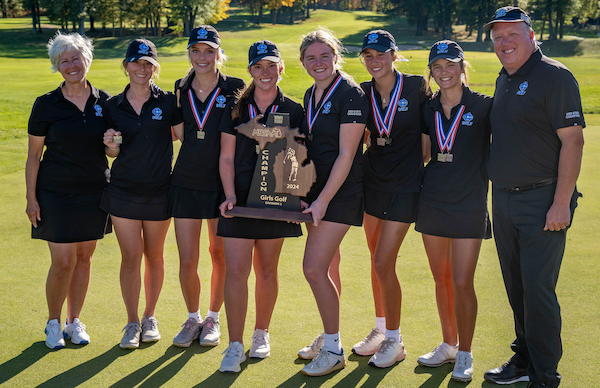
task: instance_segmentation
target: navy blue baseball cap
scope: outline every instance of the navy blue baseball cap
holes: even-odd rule
[[[435,43],[431,48],[429,56],[429,61],[428,65],[430,65],[438,59],[443,58],[453,62],[459,62],[464,59],[464,54],[462,49],[456,42],[449,40],[443,40]]]
[[[249,67],[261,60],[266,60],[277,63],[281,61],[281,55],[279,50],[277,46],[272,41],[266,40],[262,40],[256,42],[252,44],[249,50]]]
[[[368,48],[374,49],[380,52],[386,52],[390,50],[398,51],[395,40],[392,34],[387,31],[383,30],[373,30],[365,35],[363,41],[361,52]]]
[[[510,6],[505,6],[507,7],[502,7],[497,10],[496,11],[491,21],[484,25],[483,30],[491,30],[494,23],[499,22],[524,22],[531,28],[532,25],[529,17],[525,11],[518,7]]]
[[[157,51],[156,47],[153,42],[146,39],[140,38],[141,39],[136,39],[131,42],[127,50],[126,57],[126,62],[133,62],[139,60],[145,60],[151,63],[157,67],[159,66],[157,58]]]
[[[191,33],[189,38],[187,47],[188,49],[193,45],[197,43],[204,43],[214,48],[219,48],[221,44],[220,36],[217,30],[213,27],[209,25],[201,25],[194,28]]]

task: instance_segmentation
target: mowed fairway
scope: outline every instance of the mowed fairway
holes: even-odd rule
[[[416,357],[433,349],[441,340],[433,283],[420,235],[411,229],[401,248],[397,268],[403,290],[402,333],[408,355],[405,361],[390,369],[377,369],[367,365],[368,358],[353,355],[349,349],[374,327],[374,311],[370,287],[369,253],[362,228],[351,228],[342,245],[342,277],[341,336],[349,364],[341,371],[325,377],[309,378],[299,373],[306,362],[295,357],[298,349],[310,343],[322,329],[314,298],[301,270],[305,237],[286,240],[280,260],[280,291],[271,326],[271,357],[264,360],[251,359],[243,364],[241,374],[222,374],[217,371],[228,342],[226,312],[221,313],[222,344],[214,348],[202,348],[196,343],[184,350],[170,345],[187,316],[178,281],[178,254],[172,227],[168,235],[165,250],[166,277],[156,314],[163,339],[155,344],[143,344],[137,351],[122,351],[118,345],[127,320],[119,286],[120,252],[114,233],[101,240],[94,256],[91,284],[81,317],[93,341],[85,347],[68,346],[61,351],[51,351],[44,346],[46,318],[45,283],[50,260],[46,242],[30,239],[30,225],[25,215],[24,165],[27,151],[26,138],[27,121],[34,98],[57,87],[63,78],[51,72],[43,44],[52,33],[46,28],[44,37],[29,37],[28,20],[1,19],[0,24],[0,260],[0,385],[10,387],[159,387],[376,387],[459,387],[467,385],[450,381],[451,365],[433,369],[417,366]],[[600,179],[600,115],[586,114],[584,161],[578,187],[583,194],[570,232],[557,293],[562,306],[564,355],[559,367],[564,387],[593,387],[600,378],[597,355],[600,287],[599,283]],[[259,39],[270,39],[278,43],[286,63],[286,74],[280,85],[285,92],[299,101],[311,83],[298,61],[300,36],[320,24],[335,30],[346,45],[360,46],[363,34],[373,28],[388,27],[402,44],[427,46],[437,39],[432,35],[417,41],[403,19],[395,20],[374,13],[318,11],[304,24],[257,27],[241,22],[241,15],[218,25],[229,60],[225,73],[249,79],[246,70],[248,45]],[[512,355],[508,345],[514,338],[512,314],[507,301],[493,240],[484,241],[475,278],[479,302],[479,314],[473,347],[475,375],[470,387],[494,387],[483,381],[483,371],[500,365]],[[88,79],[96,86],[117,95],[128,82],[119,66],[130,38],[97,38],[95,57]],[[581,86],[584,112],[600,113],[600,73],[597,66],[598,53],[559,59],[573,70]],[[185,52],[187,38],[156,38],[162,70],[158,84],[169,91],[189,66]],[[466,55],[474,69],[470,77],[472,89],[491,94],[500,64],[488,45],[469,43]],[[202,279],[201,314],[206,314],[211,269],[206,235],[202,235],[199,273]],[[411,61],[400,64],[402,71],[423,74],[428,50],[414,50],[401,53]],[[348,55],[345,69],[359,81],[370,78],[354,53]],[[248,350],[254,323],[253,278],[251,274],[249,308],[244,342]]]

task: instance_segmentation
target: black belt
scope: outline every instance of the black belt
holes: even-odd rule
[[[544,180],[543,180],[529,186],[519,187],[515,187],[503,188],[504,191],[512,193],[519,193],[535,189],[556,183],[557,182],[557,178],[549,178]]]

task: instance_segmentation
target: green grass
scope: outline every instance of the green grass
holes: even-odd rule
[[[416,366],[416,358],[438,344],[441,338],[434,296],[433,282],[419,234],[411,229],[401,249],[397,270],[403,286],[402,330],[408,353],[407,360],[388,370],[369,368],[366,358],[348,354],[349,364],[344,370],[327,377],[307,378],[299,373],[305,362],[296,359],[296,351],[310,342],[322,329],[316,306],[301,269],[304,238],[286,240],[280,262],[280,292],[271,327],[272,356],[264,361],[248,360],[241,375],[223,375],[217,371],[227,339],[225,313],[223,317],[223,344],[214,349],[201,348],[196,344],[185,350],[174,348],[169,344],[187,315],[178,280],[178,259],[173,230],[169,232],[165,248],[166,278],[157,310],[163,340],[129,353],[117,347],[126,318],[118,281],[120,254],[114,233],[99,242],[95,255],[91,283],[82,318],[92,337],[92,344],[54,352],[45,349],[43,330],[47,314],[44,289],[50,260],[46,243],[28,238],[30,229],[25,213],[24,163],[26,156],[26,123],[35,97],[57,87],[62,77],[51,73],[43,46],[52,32],[45,29],[43,37],[28,34],[29,20],[1,19],[0,24],[0,180],[0,345],[0,385],[10,387],[108,387],[200,386],[205,387],[344,387],[353,386],[416,387],[465,386],[450,381],[451,366],[431,369]],[[597,238],[600,227],[600,172],[596,162],[600,157],[600,114],[587,114],[586,144],[579,188],[584,194],[571,229],[558,289],[563,315],[563,337],[565,352],[559,367],[565,387],[586,387],[600,378],[595,350],[600,307],[595,299],[600,292],[596,274],[600,272]],[[264,38],[278,42],[286,62],[286,75],[280,86],[298,101],[311,83],[296,59],[300,36],[321,23],[336,31],[346,44],[359,45],[366,30],[379,27],[392,29],[402,44],[428,45],[438,38],[432,35],[418,42],[402,18],[393,19],[372,13],[317,11],[306,25],[265,25],[261,29],[244,22],[242,14],[218,25],[229,60],[226,73],[248,78],[245,68],[249,43]],[[479,301],[479,314],[473,349],[475,357],[475,380],[470,386],[492,387],[481,378],[485,370],[502,364],[511,354],[508,345],[514,338],[512,316],[506,297],[493,241],[484,241],[475,280]],[[374,323],[369,277],[369,256],[362,228],[352,228],[342,244],[342,275],[343,283],[341,331],[343,344],[347,351],[371,329]],[[92,83],[116,95],[128,81],[118,67],[129,39],[97,38],[95,58],[89,77]],[[573,70],[581,86],[585,112],[599,112],[597,53],[584,51],[583,56],[558,58]],[[467,56],[475,69],[470,78],[473,89],[491,94],[500,64],[485,43],[466,42]],[[167,89],[188,69],[184,38],[156,38],[163,71],[158,84]],[[210,269],[206,236],[202,236],[200,274],[202,281],[201,310],[207,312]],[[427,53],[426,49],[402,52],[411,62],[400,65],[403,71],[423,74]],[[369,79],[355,55],[348,55],[345,69],[359,81]],[[254,321],[254,305],[250,302],[245,337],[248,344]],[[249,283],[252,292],[254,281],[253,275]]]

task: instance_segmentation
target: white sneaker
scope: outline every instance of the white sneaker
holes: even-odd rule
[[[124,334],[120,343],[120,348],[125,349],[135,349],[139,347],[141,328],[139,323],[135,322],[131,322],[126,325],[122,331],[124,331]]]
[[[215,320],[211,317],[207,317],[204,321],[201,333],[199,337],[199,342],[201,346],[216,346],[220,344],[220,325],[218,320]]]
[[[380,346],[376,353],[371,357],[369,361],[369,365],[374,366],[381,368],[386,368],[391,366],[395,364],[396,362],[404,360],[407,354],[404,347],[403,342],[397,343],[395,338],[389,337],[382,341]]]
[[[458,351],[456,355],[456,361],[453,372],[451,376],[452,379],[457,381],[464,382],[469,382],[472,380],[473,372],[473,357],[471,352],[462,351]]]
[[[240,364],[246,360],[243,344],[236,341],[230,343],[228,348],[223,352],[224,356],[219,371],[227,373],[237,373],[241,371]]]
[[[86,327],[78,318],[74,318],[74,321],[70,324],[66,324],[63,331],[63,336],[67,339],[71,339],[72,344],[80,345],[89,344],[90,340],[90,337],[86,331]]]
[[[158,330],[158,325],[159,323],[154,316],[143,316],[141,323],[141,342],[152,342],[160,340],[161,336]]]
[[[337,370],[343,369],[346,365],[346,361],[343,349],[341,354],[337,354],[327,347],[323,346],[313,360],[302,369],[302,373],[309,376],[321,376],[326,375]]]
[[[427,354],[423,355],[418,358],[417,362],[421,365],[429,367],[438,367],[446,363],[454,363],[456,355],[458,351],[458,345],[452,346],[444,342],[443,342],[434,349],[434,350]]]
[[[298,357],[303,359],[312,360],[317,355],[324,344],[324,337],[322,333],[320,333],[311,344],[303,348],[298,351]]]
[[[369,356],[375,354],[379,348],[380,344],[385,338],[385,334],[375,327],[365,338],[353,346],[352,349],[353,352],[359,355],[365,356]]]
[[[266,358],[270,356],[270,338],[269,333],[265,330],[259,329],[255,329],[252,339],[252,343],[249,354],[250,358]]]
[[[182,326],[182,328],[173,340],[173,345],[180,347],[189,347],[194,340],[198,338],[201,329],[203,325],[202,322],[198,322],[195,318],[189,318]]]
[[[66,345],[63,335],[61,331],[61,324],[56,320],[51,320],[53,321],[48,321],[45,329],[46,339],[45,344],[48,348],[53,349],[63,349]]]

